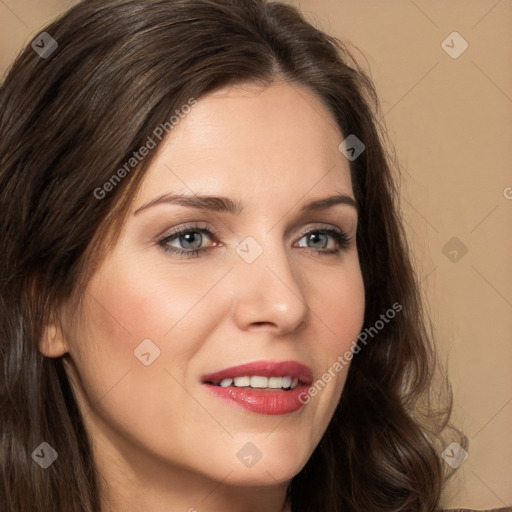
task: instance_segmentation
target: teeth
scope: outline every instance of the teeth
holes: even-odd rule
[[[242,377],[229,378],[225,378],[217,384],[222,387],[228,387],[232,386],[239,387],[250,387],[260,389],[264,388],[275,389],[293,389],[297,387],[299,383],[299,379],[296,377],[292,378],[291,376],[277,377],[251,376],[240,376]]]
[[[266,377],[258,376],[255,376],[251,377],[250,382],[251,387],[256,388],[264,388],[268,387],[268,378]]]
[[[283,387],[282,381],[283,383],[283,378],[281,377],[271,377],[269,378],[268,379],[268,387],[273,389],[277,389]]]
[[[246,376],[242,376],[244,377],[236,377],[234,380],[234,385],[237,387],[243,387],[250,386],[251,382],[249,381],[251,381],[250,377]]]

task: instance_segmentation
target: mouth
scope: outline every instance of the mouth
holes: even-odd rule
[[[259,361],[225,369],[202,376],[201,382],[214,395],[235,405],[256,413],[273,415],[294,412],[305,405],[301,398],[313,380],[311,368],[295,361],[274,362],[264,361]]]

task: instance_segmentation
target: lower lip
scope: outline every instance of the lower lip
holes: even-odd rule
[[[276,391],[270,390],[217,386],[209,384],[205,384],[210,391],[215,395],[220,398],[235,404],[247,410],[261,414],[272,415],[280,415],[295,412],[305,405],[301,402],[300,397],[307,393],[308,386],[299,386],[289,391],[281,390]]]

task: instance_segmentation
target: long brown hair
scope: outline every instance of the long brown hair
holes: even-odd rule
[[[364,328],[369,333],[384,313],[397,303],[402,310],[354,357],[342,397],[328,429],[305,467],[292,480],[288,490],[293,512],[435,511],[447,473],[440,458],[440,436],[446,429],[451,411],[451,395],[447,386],[445,406],[431,400],[431,386],[436,366],[431,330],[421,305],[420,294],[399,216],[394,174],[374,86],[344,44],[310,25],[295,8],[277,2],[261,0],[83,0],[44,30],[59,44],[44,59],[30,45],[16,58],[0,89],[0,237],[2,242],[0,280],[0,509],[4,512],[100,512],[99,484],[91,447],[64,369],[63,358],[44,358],[38,349],[45,324],[57,316],[61,302],[81,294],[91,272],[114,241],[155,150],[115,182],[111,180],[172,114],[190,101],[228,84],[255,83],[267,86],[278,78],[307,87],[325,103],[344,135],[355,134],[365,145],[365,151],[350,163],[354,192],[359,207],[358,248],[366,295]],[[44,441],[57,450],[58,459],[44,471],[32,458],[32,452]],[[465,437],[452,437],[465,447]]]

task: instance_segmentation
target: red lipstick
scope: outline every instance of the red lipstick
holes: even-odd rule
[[[205,375],[201,379],[204,386],[217,397],[230,402],[249,411],[261,414],[276,415],[291,413],[301,408],[305,404],[299,399],[307,390],[313,380],[311,368],[295,361],[272,362],[268,361],[258,361],[224,369]],[[233,379],[243,377],[262,377],[251,381],[257,388],[250,385],[236,386]],[[273,382],[278,382],[281,377],[285,388],[275,388],[265,387],[258,389],[269,378],[274,378]],[[240,379],[244,382],[248,379]],[[219,385],[223,381],[223,386]]]

